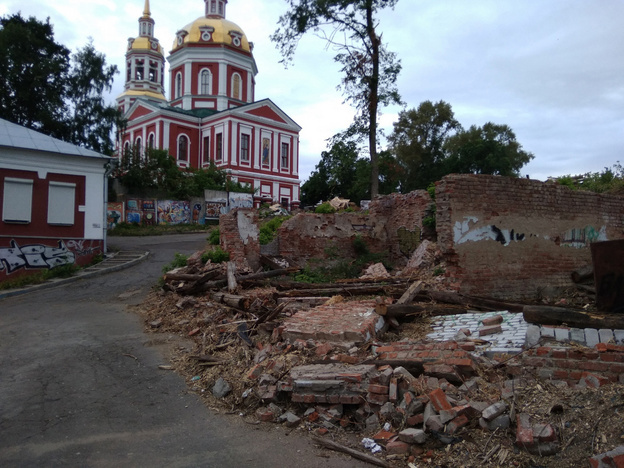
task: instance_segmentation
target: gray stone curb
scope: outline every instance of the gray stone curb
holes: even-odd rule
[[[4,291],[0,291],[0,300],[9,297],[16,296],[39,290],[47,289],[70,283],[75,282],[84,278],[95,277],[109,273],[119,271],[128,268],[145,260],[149,255],[149,251],[141,252],[120,251],[113,254],[104,259],[101,263],[78,271],[74,276],[67,278],[54,278],[40,284],[26,286],[22,288]],[[123,263],[116,263],[117,256],[130,255],[134,257]],[[105,265],[110,261],[110,266]]]

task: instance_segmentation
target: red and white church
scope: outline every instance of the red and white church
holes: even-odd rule
[[[255,191],[254,205],[269,201],[295,207],[299,205],[299,133],[302,128],[269,99],[255,101],[255,77],[258,71],[253,54],[253,45],[239,26],[226,19],[226,0],[205,0],[205,14],[178,31],[167,59],[169,63],[169,100],[165,96],[165,54],[162,46],[154,35],[154,21],[151,16],[149,0],[145,0],[143,15],[139,19],[139,36],[127,40],[125,90],[117,99],[117,104],[127,120],[127,126],[120,136],[120,150],[126,151],[134,146],[140,149],[148,147],[167,149],[181,168],[200,168],[209,166],[211,162],[226,171],[231,180],[250,185]]]

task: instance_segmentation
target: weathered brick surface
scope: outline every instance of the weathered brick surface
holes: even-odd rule
[[[433,202],[427,191],[419,190],[404,194],[395,193],[375,199],[370,203],[370,218],[375,226],[375,232],[386,239],[385,249],[389,252],[392,262],[403,262],[411,256],[422,240],[423,228],[422,220],[428,215],[428,211],[432,206]]]
[[[375,336],[376,327],[380,327],[384,319],[374,312],[375,300],[366,300],[364,301],[352,301],[335,304],[319,306],[315,308],[300,311],[285,320],[283,324],[282,338],[293,342],[298,339],[305,340],[322,340],[334,343],[347,342],[362,343],[369,340]]]
[[[241,267],[248,266],[255,270],[260,267],[260,251],[258,221],[258,210],[238,208],[233,210],[227,214],[221,215],[219,219],[220,231],[220,247],[225,251],[230,253],[230,259],[236,263],[237,267]]]
[[[300,213],[285,221],[278,230],[279,250],[280,255],[292,259],[296,262],[304,262],[313,258],[318,259],[327,259],[335,256],[355,258],[356,253],[353,247],[353,241],[358,234],[366,243],[371,252],[380,252],[386,249],[386,241],[384,232],[373,230],[373,223],[368,216],[356,213],[320,214]]]
[[[589,348],[572,348],[544,346],[526,350],[516,364],[510,364],[510,369],[513,374],[514,368],[521,369],[533,368],[540,371],[551,370],[550,375],[543,374],[549,378],[565,381],[571,386],[579,384],[583,386],[598,387],[610,382],[618,382],[624,373],[624,351],[621,346],[609,344],[603,347],[595,346],[602,352]]]
[[[495,296],[513,299],[532,299],[545,284],[556,287],[570,285],[570,272],[591,263],[590,242],[606,237],[610,240],[624,238],[624,197],[569,190],[562,186],[525,179],[482,175],[463,175],[453,174],[443,178],[436,186],[436,223],[439,247],[448,263],[446,274],[457,279],[459,291],[470,294]]]

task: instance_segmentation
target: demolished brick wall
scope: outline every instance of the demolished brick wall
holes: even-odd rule
[[[219,221],[220,229],[220,245],[222,249],[230,254],[230,259],[240,268],[247,266],[254,270],[258,269],[260,265],[259,222],[257,210],[248,208],[237,208],[228,213],[220,215]]]
[[[535,299],[545,285],[556,287],[570,286],[570,273],[591,263],[590,242],[624,238],[624,197],[571,190],[563,186],[525,179],[483,175],[463,175],[453,174],[443,178],[436,186],[436,222],[439,246],[449,266],[446,275],[457,279],[461,293],[491,296],[512,299]]]
[[[429,213],[433,202],[428,192],[424,190],[418,190],[405,194],[392,194],[374,199],[370,205],[370,218],[374,225],[376,233],[381,231],[387,240],[387,248],[392,263],[404,264],[411,256],[422,240],[423,220]],[[377,236],[382,237],[380,232]]]
[[[341,258],[347,257],[354,257],[353,241],[356,235],[360,235],[367,245],[371,252],[381,252],[385,247],[385,239],[378,237],[368,216],[356,213],[318,214],[300,213],[284,222],[278,230],[279,246],[279,254],[297,262],[313,259],[326,259],[333,256]]]

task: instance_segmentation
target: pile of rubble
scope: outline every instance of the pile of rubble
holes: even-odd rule
[[[317,443],[380,466],[421,466],[420,462],[437,466],[583,466],[621,466],[624,423],[618,413],[624,404],[621,384],[607,384],[600,376],[585,372],[576,389],[563,382],[539,380],[533,372],[507,372],[517,355],[488,357],[474,350],[492,333],[500,332],[499,319],[488,319],[475,339],[468,330],[451,340],[436,342],[427,339],[431,316],[469,309],[500,310],[500,301],[469,298],[433,289],[432,282],[413,282],[411,278],[366,279],[329,285],[306,285],[279,278],[291,270],[279,269],[262,273],[233,273],[231,265],[201,264],[199,254],[192,257],[187,268],[165,274],[165,289],[152,295],[142,307],[149,329],[192,337],[196,347],[181,353],[174,361],[175,368],[187,376],[190,387],[216,407],[235,408],[246,420],[277,423],[313,434]],[[353,295],[348,301],[336,294]]]

